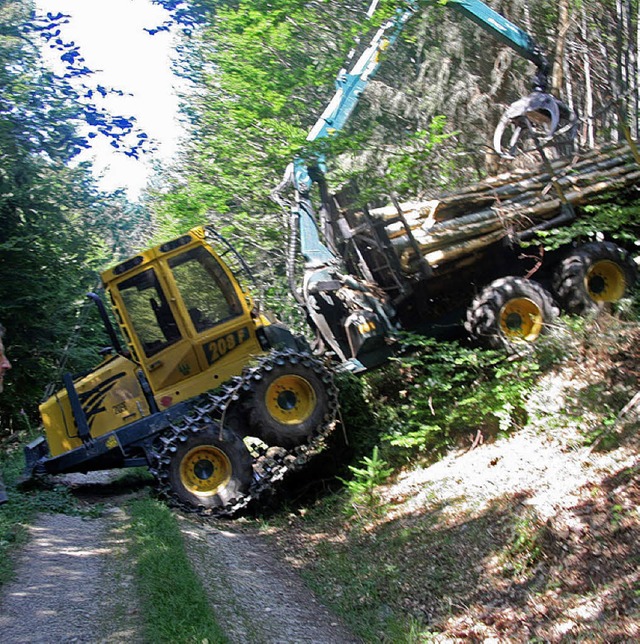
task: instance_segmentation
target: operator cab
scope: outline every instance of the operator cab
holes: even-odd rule
[[[179,238],[144,252],[104,273],[103,282],[112,299],[119,323],[134,359],[142,368],[160,407],[166,407],[213,387],[241,371],[248,353],[258,354],[263,351],[255,332],[262,323],[252,313],[254,307],[252,299],[207,241],[205,228],[197,228]],[[203,379],[209,380],[209,386],[203,387]]]

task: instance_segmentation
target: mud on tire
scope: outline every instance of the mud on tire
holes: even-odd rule
[[[629,253],[612,242],[595,242],[583,246],[574,250],[563,259],[554,274],[553,287],[559,301],[565,310],[571,313],[586,314],[597,311],[602,303],[619,301],[637,281],[637,269]]]
[[[548,326],[557,316],[559,312],[553,301],[552,297],[539,283],[518,277],[507,277],[496,280],[484,289],[474,300],[468,309],[465,327],[472,338],[487,346],[512,351],[536,340],[542,334],[546,332]]]

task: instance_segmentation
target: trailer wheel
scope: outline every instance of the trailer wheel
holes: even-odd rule
[[[310,356],[291,352],[278,354],[265,360],[254,377],[246,404],[249,411],[250,424],[255,435],[268,445],[290,448],[308,443],[315,434],[320,433],[333,421],[337,408],[337,392],[330,372],[316,359]]]
[[[552,296],[538,283],[519,277],[506,277],[495,281],[488,286],[474,300],[468,310],[465,326],[471,337],[488,346],[512,351],[522,346],[536,341],[558,314],[558,309],[554,304]]]
[[[637,280],[637,269],[629,253],[611,242],[595,242],[583,246],[573,251],[562,260],[555,273],[553,283],[554,290],[562,306],[570,313],[585,314],[597,311],[602,303],[619,301]]]
[[[170,494],[179,504],[188,506],[192,509],[215,509],[231,507],[247,494],[252,480],[252,460],[249,452],[240,437],[228,430],[221,431],[216,425],[210,425],[202,429],[187,429],[186,435],[178,435],[169,449],[171,455],[166,470],[166,480]]]

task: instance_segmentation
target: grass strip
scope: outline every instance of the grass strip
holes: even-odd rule
[[[156,643],[177,643],[220,644],[229,642],[211,611],[202,583],[191,567],[184,547],[184,543],[176,519],[167,507],[152,500],[145,499],[133,502],[130,507],[131,522],[130,533],[140,601],[145,627],[146,640]]]

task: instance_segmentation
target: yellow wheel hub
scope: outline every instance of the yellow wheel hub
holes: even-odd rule
[[[531,342],[536,340],[542,331],[543,323],[543,317],[540,307],[534,302],[528,298],[523,297],[512,299],[505,303],[501,309],[499,315],[499,321],[502,332],[510,339]]]
[[[180,464],[180,479],[185,488],[191,493],[206,496],[212,496],[229,483],[232,472],[232,466],[226,454],[215,446],[209,445],[202,445],[193,448],[185,455]]]
[[[622,298],[624,294],[626,286],[626,282],[624,272],[619,265],[612,261],[608,260],[600,260],[592,265],[587,272],[585,276],[585,284],[589,295],[595,302],[614,302]]]
[[[278,422],[282,424],[298,424],[304,422],[312,415],[317,403],[315,392],[313,388],[305,378],[295,375],[287,375],[278,378],[268,387],[266,395],[266,404],[269,414]]]

